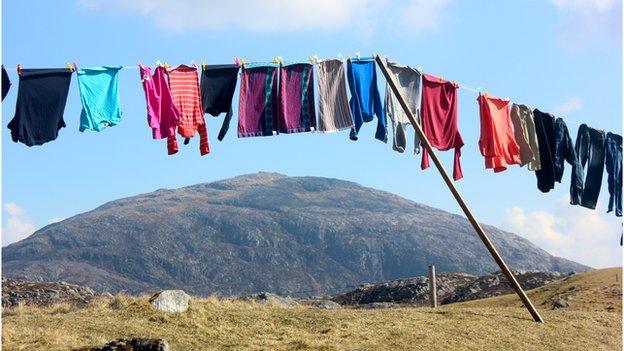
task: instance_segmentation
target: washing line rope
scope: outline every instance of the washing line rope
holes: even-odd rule
[[[474,93],[478,95],[482,92],[480,88],[472,88],[468,86],[461,84],[457,83],[459,87],[463,89]],[[124,65],[123,64],[122,69],[139,69],[139,66],[135,65]],[[577,125],[581,125],[582,124],[578,122],[567,118],[561,118],[563,119],[567,122]],[[5,70],[10,71],[17,71],[17,68],[6,68],[5,66]],[[261,63],[263,62],[245,62],[245,64],[254,64]]]

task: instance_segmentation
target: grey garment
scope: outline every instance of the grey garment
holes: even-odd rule
[[[388,62],[387,66],[393,76],[395,81],[409,108],[416,118],[418,123],[421,124],[420,110],[421,104],[421,74],[411,67],[401,65],[395,62]],[[406,114],[402,108],[398,100],[394,95],[389,85],[386,83],[385,100],[385,109],[386,117],[392,121],[393,131],[393,150],[403,153],[407,146],[406,125],[411,124]],[[420,153],[420,139],[415,132],[414,145],[414,154]]]
[[[521,166],[528,165],[528,170],[533,171],[540,170],[541,168],[539,146],[534,120],[533,112],[528,106],[519,104],[512,104],[511,117],[514,128],[514,134],[516,143],[519,145],[520,151]]]
[[[333,132],[345,129],[349,129],[354,125],[348,98],[345,77],[345,67],[342,60],[336,59],[327,59],[318,61],[317,65],[318,85],[318,106],[319,116],[318,131],[323,132]]]

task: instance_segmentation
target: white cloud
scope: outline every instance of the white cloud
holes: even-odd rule
[[[350,28],[363,37],[370,37],[375,30],[390,27],[399,27],[409,34],[416,35],[426,30],[434,29],[443,17],[447,6],[452,0],[411,0],[403,1],[381,0],[272,0],[257,1],[241,0],[219,1],[215,0],[77,0],[78,6],[86,11],[97,11],[129,13],[137,13],[147,18],[161,29],[173,32],[180,32],[191,29],[228,30],[241,28],[253,32],[286,32],[304,30],[319,30],[330,31]]]
[[[609,44],[614,44],[619,45],[621,42],[621,0],[551,0],[551,3],[564,15],[564,19],[559,24],[557,30],[557,38],[560,45],[566,49],[575,50],[586,50],[600,45]]]
[[[563,117],[577,111],[581,109],[583,105],[583,100],[578,97],[572,97],[562,103],[555,106],[550,109],[550,110],[555,116],[559,116]]]
[[[520,235],[554,255],[567,258],[594,267],[620,266],[622,257],[619,242],[621,230],[621,221],[611,213],[605,214],[605,209],[600,206],[595,210],[591,210],[578,206],[570,206],[568,196],[564,196],[557,201],[557,205],[553,213],[540,210],[526,211],[518,206],[507,209],[504,224],[505,229]]]
[[[2,230],[2,245],[4,246],[23,239],[32,234],[37,228],[36,224],[30,219],[26,211],[22,207],[12,202],[4,203],[4,210],[7,215],[5,218]]]

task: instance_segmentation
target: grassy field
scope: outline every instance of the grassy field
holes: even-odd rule
[[[247,302],[215,299],[192,299],[190,310],[182,314],[167,314],[154,311],[150,306],[146,297],[137,298],[117,297],[113,306],[110,300],[97,300],[86,308],[78,309],[65,305],[42,308],[24,307],[3,312],[3,350],[65,350],[100,344],[119,337],[150,337],[167,339],[174,350],[465,350],[621,350],[621,273],[618,268],[585,273],[530,292],[544,318],[545,324],[534,323],[527,311],[517,306],[519,302],[511,296],[507,296],[432,309],[426,308],[404,308],[377,310],[322,310],[310,307],[282,308]],[[571,306],[565,309],[551,310],[545,307],[550,298],[569,295]],[[615,274],[619,272],[618,283],[615,283]]]

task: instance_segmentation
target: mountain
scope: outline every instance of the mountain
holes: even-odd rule
[[[87,286],[97,291],[143,293],[168,288],[182,289],[196,295],[218,294],[235,295],[264,291],[301,296],[349,290],[363,283],[425,275],[429,264],[435,264],[438,272],[463,272],[479,275],[498,270],[497,266],[465,218],[407,200],[396,195],[340,180],[314,177],[293,177],[272,173],[259,173],[171,190],[162,190],[109,202],[93,210],[44,227],[25,239],[2,249],[3,272],[5,276],[29,280],[61,280]],[[484,227],[511,268],[563,272],[587,270],[586,266],[553,256],[517,235],[489,226]]]

